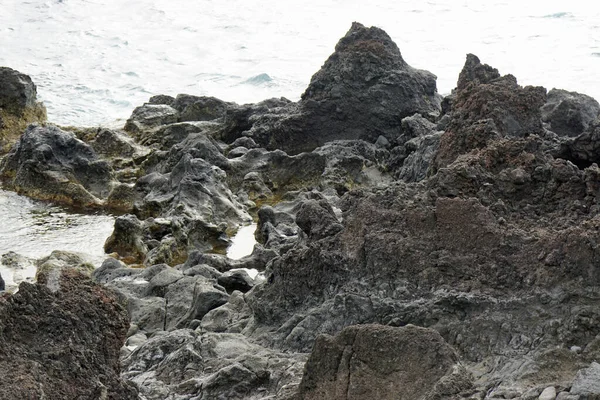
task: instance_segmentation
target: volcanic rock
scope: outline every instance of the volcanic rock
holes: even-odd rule
[[[134,386],[120,377],[119,352],[129,325],[127,314],[111,291],[91,282],[88,278],[73,270],[65,270],[56,275],[40,275],[37,284],[22,283],[17,293],[0,299],[0,378],[2,382],[0,389],[0,397],[8,399],[42,398],[51,399],[80,398],[93,399],[138,399],[138,394]],[[46,286],[59,287],[55,292]]]
[[[299,388],[299,398],[304,400],[319,399],[343,400],[373,398],[384,399],[433,399],[446,398],[471,388],[471,377],[459,363],[457,354],[436,331],[417,327],[410,325],[400,328],[377,325],[361,325],[346,328],[335,337],[319,336],[305,367],[305,372]]]
[[[29,123],[42,123],[46,121],[46,110],[42,103],[37,102],[37,88],[29,76],[7,67],[0,67],[0,154],[6,153],[17,138],[21,135]]]
[[[354,22],[351,29],[337,44],[334,52],[314,76],[299,102],[291,104],[276,114],[259,116],[246,134],[268,149],[281,149],[292,154],[313,150],[329,141],[341,139],[351,140],[360,139],[375,142],[380,135],[391,141],[395,141],[400,134],[402,118],[418,113],[432,118],[439,115],[441,99],[436,90],[436,77],[430,72],[414,69],[404,61],[397,46],[383,30],[374,27],[368,28]]]
[[[63,131],[56,127],[44,127],[30,126],[0,164],[0,174],[9,188],[37,199],[54,201],[64,204],[80,207],[98,207],[102,205],[102,199],[107,197],[110,191],[113,180],[111,168],[106,161],[100,159],[89,145],[78,139],[71,133]]]
[[[547,101],[541,109],[543,122],[548,123],[549,129],[559,135],[563,136],[576,137],[585,131],[589,126],[600,114],[600,104],[594,99],[586,95],[574,92],[570,92],[559,89],[552,89],[548,94]]]

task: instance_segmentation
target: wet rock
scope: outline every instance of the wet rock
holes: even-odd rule
[[[559,89],[553,89],[548,92],[547,101],[541,109],[542,115],[542,121],[549,125],[549,129],[561,136],[575,137],[584,132],[589,126],[600,114],[600,104],[594,99],[586,95],[574,92],[570,92]]]
[[[340,139],[361,139],[373,142],[381,135],[392,141],[400,134],[402,118],[417,113],[425,115],[439,115],[441,98],[436,91],[435,76],[428,72],[412,68],[403,59],[397,46],[383,30],[374,27],[367,28],[358,23],[353,23],[351,30],[337,43],[335,51],[313,77],[300,102],[286,107],[286,114],[283,118],[279,115],[266,115],[257,119],[248,133],[254,140],[269,149],[277,148],[293,154],[312,150],[329,141]]]
[[[18,142],[0,164],[0,173],[9,188],[34,198],[53,201],[78,207],[99,207],[110,191],[113,180],[111,168],[106,161],[99,159],[92,148],[77,138],[71,133],[63,131],[56,127],[40,127],[30,126],[21,137]]]
[[[90,144],[96,153],[106,157],[120,157],[118,158],[132,157],[136,152],[136,147],[132,140],[121,132],[103,128],[100,127],[94,139]]]
[[[173,146],[182,142],[192,134],[203,132],[209,132],[214,129],[216,125],[214,123],[204,122],[181,122],[179,123],[174,123],[157,128],[155,131],[148,132],[138,139],[139,143],[143,145],[152,147],[167,151]]]
[[[95,268],[94,266],[84,255],[66,251],[54,250],[49,256],[41,258],[37,261],[38,269],[37,267],[36,279],[43,275],[56,277],[60,275],[61,271],[65,269],[72,269],[76,270],[84,275],[89,277]]]
[[[186,95],[188,94],[178,94],[171,106],[180,112],[180,121],[208,121],[220,119],[223,119],[228,108],[235,105],[228,103],[213,97]]]
[[[64,270],[57,277],[60,290],[54,293],[46,287],[48,276],[40,275],[38,284],[22,283],[17,293],[0,300],[0,355],[0,378],[3,383],[0,389],[0,398],[42,398],[53,399],[76,398],[103,398],[138,399],[138,394],[134,386],[120,377],[119,352],[129,325],[127,314],[119,304],[111,291],[93,283],[87,278],[73,270]]]
[[[361,325],[347,328],[335,337],[322,336],[318,338],[305,367],[305,372],[299,387],[299,399],[355,399],[371,397],[383,399],[432,399],[459,394],[472,386],[471,377],[459,363],[457,354],[436,331],[410,326],[398,328],[375,325]]]
[[[583,396],[600,395],[600,363],[592,362],[590,366],[587,368],[580,370],[573,381],[570,394]]]
[[[125,124],[124,129],[136,137],[142,137],[144,132],[160,126],[178,122],[179,118],[179,112],[171,106],[163,104],[145,104],[145,105],[138,107],[133,110],[132,114]]]
[[[46,121],[46,110],[42,103],[37,102],[37,88],[29,76],[7,67],[0,67],[0,154],[6,153],[10,147],[23,132],[27,125],[33,123],[42,123]]]

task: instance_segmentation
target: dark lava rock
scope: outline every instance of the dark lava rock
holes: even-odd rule
[[[23,131],[28,124],[35,122],[41,123],[46,121],[46,109],[42,104],[37,102],[37,88],[29,76],[7,67],[0,67],[0,153],[5,153],[13,142]]]
[[[482,65],[476,56],[469,54],[464,67],[460,75],[445,134],[441,138],[440,148],[435,161],[436,169],[446,166],[460,155],[475,149],[485,147],[488,141],[504,137],[523,137],[534,134],[543,135],[544,131],[542,126],[540,108],[546,103],[546,91],[543,87],[519,86],[515,77],[511,75],[500,76],[496,70],[486,65]]]
[[[55,201],[64,204],[80,207],[99,207],[102,203],[102,199],[107,197],[111,189],[112,177],[112,170],[106,161],[99,159],[93,149],[88,145],[75,137],[72,133],[63,131],[56,127],[44,127],[30,126],[21,137],[18,142],[0,164],[0,174],[9,188],[38,199]]]
[[[591,166],[593,163],[600,164],[600,117],[591,124],[585,132],[575,138],[571,138],[562,143],[558,151],[554,152],[556,156],[570,161],[581,168],[585,168]]]
[[[441,99],[436,90],[436,77],[429,72],[412,68],[403,59],[397,46],[383,30],[374,27],[367,28],[358,23],[353,23],[351,30],[337,43],[335,51],[313,77],[300,102],[291,104],[277,114],[259,117],[247,134],[268,149],[278,148],[293,154],[311,150],[329,141],[340,139],[361,139],[374,142],[382,135],[392,142],[400,135],[402,118],[418,113],[432,117],[439,115]]]
[[[117,302],[112,292],[92,282],[81,274],[71,270],[65,270],[59,273],[40,276],[37,284],[22,283],[17,293],[7,297],[0,297],[0,393],[0,399],[101,399],[138,399],[138,394],[134,386],[120,378],[119,351],[124,342],[129,325],[127,313]]]
[[[472,378],[458,362],[458,355],[435,330],[416,327],[411,325],[399,328],[377,325],[361,325],[346,328],[335,337],[319,336],[305,367],[305,371],[299,389],[299,400],[314,400],[387,399],[403,400],[448,398],[472,387]]]
[[[217,279],[218,284],[222,286],[229,292],[237,290],[243,293],[247,292],[254,287],[254,282],[247,272],[243,270],[237,270],[235,271],[227,271]]]
[[[178,122],[179,118],[179,112],[171,106],[164,104],[145,104],[142,106],[135,108],[130,117],[126,122],[124,129],[128,132],[135,136],[140,136],[146,131],[167,124]]]
[[[574,92],[570,92],[559,89],[552,89],[548,94],[547,101],[541,109],[542,115],[542,121],[548,123],[549,129],[559,135],[573,137],[577,136],[584,132],[590,125],[600,115],[600,105],[596,100],[589,96]]]
[[[180,112],[180,121],[209,121],[217,119],[221,119],[224,117],[228,107],[234,106],[234,104],[225,102],[214,97],[198,96],[183,94],[179,94],[171,106]]]
[[[0,275],[0,291],[4,291],[5,289],[5,283],[4,278],[3,280],[1,273]]]

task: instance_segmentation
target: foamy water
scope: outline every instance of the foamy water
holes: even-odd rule
[[[328,0],[264,1],[231,0],[226,2],[187,0],[57,0],[41,1],[1,0],[0,5],[0,63],[30,74],[38,85],[39,96],[47,104],[50,120],[61,124],[96,125],[128,117],[134,107],[143,103],[152,95],[185,93],[214,96],[241,103],[282,96],[295,100],[300,96],[312,76],[332,52],[339,38],[345,34],[354,20],[383,28],[399,46],[407,62],[416,67],[429,70],[438,76],[438,89],[443,94],[453,89],[467,52],[475,53],[485,62],[518,78],[520,83],[562,88],[582,92],[600,99],[600,80],[596,76],[600,63],[600,7],[589,1],[519,1],[513,0],[482,2],[472,0],[408,1],[378,1],[368,2]]]

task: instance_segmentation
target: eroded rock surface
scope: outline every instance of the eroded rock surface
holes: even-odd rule
[[[0,298],[0,349],[0,397],[7,399],[43,398],[50,399],[82,398],[89,399],[137,399],[138,395],[135,387],[120,377],[119,352],[124,342],[129,324],[126,312],[119,304],[111,291],[91,282],[88,278],[73,270],[64,270],[57,275],[45,274],[39,277],[37,284],[21,283],[18,292],[10,296]]]
[[[29,76],[7,67],[0,67],[0,154],[6,153],[10,147],[30,123],[42,123],[46,121],[46,109],[41,103],[37,102],[37,88]]]

